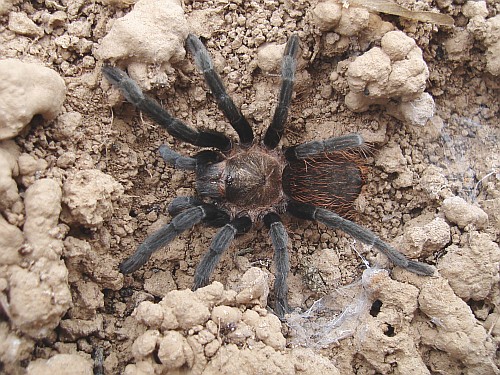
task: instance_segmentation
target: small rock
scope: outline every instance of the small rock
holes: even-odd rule
[[[154,64],[158,66],[167,65],[173,62],[180,62],[185,56],[184,42],[190,30],[182,6],[178,0],[140,0],[135,5],[132,11],[123,17],[115,20],[110,31],[102,40],[95,53],[99,59],[122,60],[135,64]]]
[[[472,1],[468,0],[462,7],[462,11],[463,15],[469,18],[476,17],[474,16],[479,16],[484,18],[488,16],[488,11],[486,1],[478,1],[476,0]]]
[[[147,356],[152,353],[156,349],[160,336],[159,331],[155,330],[148,330],[137,338],[134,342],[132,346],[132,353],[135,359],[139,360]]]
[[[434,114],[434,102],[430,94],[422,95],[426,87],[426,82],[429,77],[429,70],[422,56],[422,51],[413,40],[400,31],[389,31],[382,38],[381,47],[374,47],[357,58],[349,64],[347,72],[347,79],[350,91],[345,98],[345,104],[351,111],[360,112],[367,110],[370,106],[375,104],[385,106],[388,113],[397,118],[412,124],[423,125]],[[395,102],[404,104],[394,104]]]
[[[76,222],[86,226],[100,226],[106,219],[110,218],[114,210],[113,203],[119,199],[124,191],[124,187],[112,177],[96,169],[79,171],[68,177],[63,186],[63,201],[65,205],[65,210],[63,213],[63,219],[70,223]]]
[[[174,290],[167,294],[160,303],[161,307],[166,307],[171,309],[179,325],[183,329],[189,329],[196,325],[203,325],[210,317],[210,313],[208,307],[201,301],[197,297],[191,290]]]
[[[54,123],[53,129],[54,131],[54,135],[60,140],[73,140],[77,132],[77,128],[81,126],[82,124],[83,117],[80,113],[72,111],[61,114]]]
[[[499,278],[498,272],[500,261],[500,250],[497,244],[490,239],[488,235],[476,232],[472,232],[470,236],[469,245],[464,247],[460,247],[453,245],[447,248],[447,252],[439,261],[438,268],[441,274],[448,279],[450,285],[454,292],[461,298],[465,300],[484,300],[489,294],[493,286],[498,284]]]
[[[153,273],[151,277],[145,280],[144,285],[144,289],[156,297],[162,298],[170,291],[176,289],[176,285],[173,279],[171,272],[167,271],[159,271]]]
[[[281,65],[283,59],[283,55],[285,48],[285,44],[279,45],[272,43],[262,45],[258,48],[257,57],[257,64],[262,71],[267,73],[280,71]]]
[[[435,218],[431,220],[427,218],[422,218],[418,217],[410,221],[404,231],[402,242],[398,247],[405,250],[404,252],[408,257],[413,258],[426,257],[442,249],[450,242],[451,236],[449,226],[443,218]]]
[[[486,56],[486,67],[489,72],[493,75],[498,76],[500,75],[500,13],[495,16],[488,19],[486,23],[487,27],[490,32],[487,36],[485,41],[485,45],[487,45]]]
[[[268,277],[266,273],[260,269],[255,267],[252,267],[244,274],[239,285],[238,290],[240,290],[236,297],[236,302],[243,304],[253,304],[258,303],[264,307],[267,305],[267,299],[269,292]]]
[[[488,216],[482,209],[467,202],[463,199],[457,196],[453,196],[445,199],[442,206],[443,211],[447,219],[451,222],[457,224],[460,228],[464,228],[470,224],[480,229],[485,227],[488,220]]]
[[[144,301],[139,304],[133,313],[138,322],[140,322],[146,325],[150,328],[158,329],[161,326],[164,316],[163,310],[161,306],[150,301]]]
[[[53,70],[34,63],[25,63],[15,59],[0,60],[0,140],[15,137],[32,119],[34,115],[41,114],[46,121],[53,120],[59,112],[65,99],[66,91],[64,80]]]
[[[49,259],[58,261],[63,251],[63,242],[55,236],[59,222],[59,217],[61,210],[61,205],[62,193],[60,185],[56,180],[45,178],[36,181],[26,190],[25,199],[26,220],[23,228],[25,236],[28,242],[34,250],[30,257],[37,259],[44,257]]]
[[[44,34],[43,29],[39,27],[28,17],[26,13],[22,12],[9,12],[8,28],[17,34],[35,37],[42,37]]]
[[[473,36],[469,30],[457,28],[450,36],[443,41],[443,46],[448,55],[448,58],[453,61],[467,60],[470,59],[470,50],[473,46],[474,40]]]
[[[73,296],[74,304],[70,316],[73,318],[88,320],[95,318],[97,309],[104,307],[104,295],[96,283],[89,281],[79,280],[73,285],[75,289],[74,298]]]
[[[103,328],[103,319],[102,315],[98,315],[95,319],[91,320],[71,319],[65,319],[60,322],[61,333],[60,338],[62,341],[69,342],[74,342],[78,339],[84,337],[88,337],[99,332],[102,332]]]
[[[407,163],[405,158],[399,145],[395,144],[396,145],[392,145],[384,147],[378,154],[374,163],[388,173],[398,173],[403,172],[406,168]]]
[[[65,169],[71,166],[75,163],[76,159],[77,158],[75,153],[71,151],[66,151],[68,152],[65,152],[59,156],[56,162],[56,165],[61,168]]]
[[[205,356],[209,358],[213,357],[217,352],[219,349],[221,345],[219,341],[218,340],[214,340],[205,345],[204,350]]]
[[[221,302],[223,298],[224,292],[224,287],[219,281],[215,281],[210,284],[204,287],[200,288],[195,291],[196,296],[202,301],[209,304],[209,307],[213,307],[216,304]]]
[[[67,281],[67,270],[62,260],[56,261],[49,261],[44,257],[32,265],[29,271],[16,266],[11,266],[9,282],[9,297],[11,318],[11,324],[17,329],[29,336],[38,339],[44,338],[59,325],[60,320],[70,307],[72,300]]]
[[[253,328],[258,339],[262,340],[265,344],[272,347],[277,350],[281,350],[285,348],[286,344],[286,340],[281,332],[281,323],[278,317],[272,313],[262,317],[256,312],[252,310],[247,310],[243,315],[243,321],[251,327]]]
[[[93,375],[93,361],[89,358],[85,358],[77,354],[57,354],[48,359],[38,359],[30,362],[26,370],[27,375],[51,375],[55,374],[62,375]]]
[[[241,312],[238,308],[221,305],[214,307],[212,311],[211,316],[212,321],[216,322],[220,326],[226,326],[230,324],[234,324],[241,320],[242,316]]]
[[[30,154],[23,153],[19,156],[18,161],[19,171],[20,175],[24,176],[28,176],[33,175],[37,172],[44,171],[48,165],[46,161],[42,159],[36,159]]]
[[[368,26],[369,18],[369,13],[367,9],[363,7],[356,7],[352,6],[348,8],[342,8],[342,14],[339,23],[335,28],[335,31],[339,34],[344,36],[351,37],[359,34],[362,30]]]
[[[158,357],[161,363],[165,365],[167,369],[174,369],[179,368],[185,364],[188,360],[188,358],[193,357],[192,350],[184,337],[178,331],[169,331],[159,340]]]
[[[329,31],[333,30],[338,24],[342,15],[342,5],[339,3],[331,1],[319,2],[312,10],[311,13],[311,19],[312,23],[316,25],[320,30],[325,31]]]
[[[383,51],[390,57],[391,61],[395,61],[404,59],[416,45],[416,42],[411,38],[402,32],[400,31],[390,31],[383,36],[381,40],[381,46]]]
[[[399,106],[399,111],[401,112],[402,120],[410,124],[420,126],[424,126],[430,118],[434,117],[435,109],[435,104],[434,100],[430,94],[425,92],[420,94],[417,98],[407,102],[402,102]]]
[[[69,271],[69,281],[72,283],[78,282],[81,278],[81,274],[89,275],[100,287],[115,290],[120,290],[123,286],[123,274],[119,273],[117,260],[109,255],[97,253],[87,241],[68,236],[64,241],[64,256],[67,267]]]

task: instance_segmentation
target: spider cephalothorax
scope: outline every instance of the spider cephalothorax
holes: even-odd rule
[[[341,216],[346,214],[361,191],[364,167],[360,151],[364,143],[360,135],[353,134],[305,143],[282,150],[278,148],[282,136],[292,95],[299,41],[297,35],[292,35],[286,45],[282,66],[282,82],[275,114],[266,132],[262,143],[255,141],[252,128],[227,93],[202,42],[194,34],[187,37],[187,46],[221,109],[238,135],[240,144],[235,144],[222,133],[199,131],[188,126],[165,111],[157,102],[143,94],[138,85],[119,69],[109,66],[103,68],[104,76],[122,92],[126,99],[155,120],[175,138],[207,149],[192,157],[182,156],[165,145],[160,146],[160,153],[164,160],[177,168],[196,171],[198,197],[177,197],[168,207],[173,220],[150,236],[140,245],[135,253],[119,266],[122,273],[131,273],[146,263],[153,252],[166,245],[182,232],[201,222],[221,228],[215,236],[208,251],[196,269],[193,290],[206,285],[223,252],[227,249],[236,235],[247,232],[255,220],[263,220],[269,231],[273,246],[276,272],[275,285],[275,312],[281,319],[288,310],[286,280],[289,269],[287,232],[279,216],[287,212],[299,218],[318,221],[329,227],[341,229],[360,241],[373,246],[383,253],[395,264],[420,275],[431,275],[434,271],[431,266],[410,260],[368,230]]]
[[[249,148],[237,148],[231,155],[215,163],[200,164],[196,169],[197,179],[197,190],[200,196],[218,199],[224,199],[238,208],[256,212],[257,217],[264,210],[271,210],[282,202],[284,198],[281,183],[284,165],[283,158],[277,153],[269,152],[259,145],[253,145]]]

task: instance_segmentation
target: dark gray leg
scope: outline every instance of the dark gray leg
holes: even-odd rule
[[[300,203],[291,202],[288,207],[288,211],[295,216],[303,219],[316,220],[332,228],[338,228],[352,236],[354,238],[368,245],[372,245],[388,257],[391,262],[412,272],[421,275],[432,275],[435,269],[429,265],[408,259],[401,253],[388,244],[384,242],[369,230],[328,210]]]
[[[296,60],[299,49],[299,39],[297,35],[293,34],[288,41],[286,46],[282,64],[282,81],[277,106],[271,123],[265,134],[264,143],[268,148],[273,149],[278,145],[284,132],[284,125],[286,121],[293,91],[293,87],[295,78]]]
[[[164,144],[159,147],[160,154],[165,161],[166,162],[171,165],[177,169],[190,170],[196,170],[196,159],[190,157],[186,157],[174,151],[168,146]]]
[[[227,93],[221,79],[214,69],[212,61],[208,52],[202,42],[194,34],[189,34],[186,43],[187,47],[193,56],[197,67],[204,75],[206,81],[220,109],[224,114],[239,137],[241,145],[249,146],[253,140],[253,132],[250,125],[236,106],[233,101]]]
[[[160,154],[165,161],[166,162],[171,165],[178,169],[189,170],[195,170],[199,167],[201,167],[219,162],[223,160],[223,156],[218,152],[211,150],[205,150],[198,152],[195,157],[187,157],[180,154],[173,150],[168,146],[164,144],[159,147]]]
[[[203,219],[203,223],[210,226],[218,228],[230,222],[230,217],[228,213],[218,208],[212,204],[204,203],[197,198],[188,196],[186,197],[177,197],[169,204],[168,209],[169,214],[173,217],[177,216],[182,212],[194,207],[201,206],[203,207],[206,213],[206,217]]]
[[[150,257],[155,251],[169,243],[182,232],[194,226],[207,216],[203,206],[196,206],[188,209],[177,216],[167,225],[161,228],[150,236],[139,246],[134,254],[123,262],[120,266],[120,271],[125,274],[133,272],[138,269],[148,261]]]
[[[221,228],[213,239],[209,249],[200,263],[197,267],[195,272],[193,290],[195,290],[208,284],[210,277],[219,261],[222,254],[230,245],[236,235],[247,232],[251,227],[252,223],[250,217],[241,217],[235,219]]]
[[[285,228],[281,221],[280,217],[274,213],[270,213],[264,216],[264,223],[269,228],[269,232],[274,249],[274,255],[275,269],[276,267],[274,289],[276,305],[275,306],[275,314],[282,320],[284,319],[284,315],[289,312],[289,308],[287,294],[288,291],[287,278],[289,270],[289,255],[287,247],[288,241],[288,236]]]
[[[169,134],[178,139],[200,147],[214,147],[224,151],[229,151],[231,148],[231,140],[221,133],[209,132],[201,132],[189,127],[180,120],[173,117],[167,112],[154,100],[144,95],[139,86],[124,72],[116,67],[108,66],[104,66],[102,69],[103,74],[112,85],[119,89],[128,102],[129,102],[145,113],[154,120],[161,126],[167,130]]]
[[[354,133],[338,137],[334,137],[321,141],[314,141],[308,142],[295,146],[286,149],[285,153],[285,157],[289,160],[303,159],[324,153],[332,152],[344,149],[359,147],[364,144],[363,138],[358,134]]]
[[[197,198],[190,196],[181,196],[173,199],[171,203],[169,204],[168,209],[169,214],[173,217],[190,208],[200,206],[204,203]]]
[[[214,220],[222,215],[228,215],[211,204],[203,204],[198,206],[188,208],[176,215],[170,223],[164,226],[148,237],[145,240],[137,249],[133,255],[120,264],[120,271],[125,274],[134,272],[147,262],[154,252],[170,243],[173,239],[186,230],[191,228],[203,220],[208,221]]]

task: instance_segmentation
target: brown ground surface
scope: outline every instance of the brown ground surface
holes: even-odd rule
[[[435,115],[421,127],[389,115],[399,98],[389,97],[387,105],[354,114],[343,102],[349,91],[347,66],[380,42],[379,30],[362,29],[340,39],[340,25],[326,30],[314,11],[317,1],[184,1],[186,19],[160,30],[116,47],[101,47],[114,22],[134,8],[125,1],[65,1],[1,2],[0,55],[53,68],[64,80],[67,93],[58,118],[45,122],[38,115],[13,139],[17,147],[5,140],[0,145],[11,156],[11,164],[2,164],[2,187],[14,181],[20,195],[1,204],[4,257],[0,263],[0,372],[11,374],[161,373],[290,374],[294,373],[391,374],[499,374],[496,350],[500,338],[498,274],[500,221],[499,78],[490,59],[498,53],[499,22],[487,22],[500,13],[499,2],[429,1],[416,3],[412,0],[398,2],[411,9],[438,10],[455,18],[454,29],[381,14],[381,18],[416,41],[429,70],[426,91],[435,99]],[[373,145],[365,187],[357,202],[354,219],[408,255],[436,266],[439,272],[427,279],[396,269],[389,278],[386,273],[365,274],[363,292],[356,283],[346,291],[360,309],[349,318],[344,333],[299,325],[300,315],[281,325],[265,308],[268,290],[273,284],[273,250],[266,229],[258,222],[249,233],[237,238],[222,259],[211,279],[221,282],[203,292],[173,292],[191,288],[194,271],[217,230],[198,226],[182,235],[138,271],[124,277],[117,272],[119,262],[130,256],[149,233],[171,220],[165,209],[175,196],[195,194],[193,173],[173,169],[160,159],[157,148],[164,142],[183,154],[193,154],[197,149],[176,140],[126,102],[102,77],[103,56],[126,68],[174,115],[194,126],[218,130],[233,135],[188,55],[182,55],[182,35],[188,30],[201,34],[232,97],[252,123],[258,138],[269,123],[280,83],[279,71],[265,71],[256,59],[263,43],[283,44],[292,32],[300,34],[301,48],[295,93],[283,142],[285,146],[358,131]],[[302,310],[360,279],[365,267],[358,251],[374,265],[392,267],[381,255],[338,231],[320,225],[284,217],[290,238],[289,303]],[[173,52],[156,60],[150,46],[172,40]],[[332,312],[325,310],[309,319],[320,324],[331,324]],[[13,106],[19,112],[29,105],[30,98]],[[16,91],[0,84],[0,97]],[[324,346],[311,332],[328,337]],[[134,55],[135,44],[149,48]],[[151,24],[163,19],[153,11]]]

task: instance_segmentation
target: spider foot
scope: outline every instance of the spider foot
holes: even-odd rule
[[[430,276],[434,275],[435,269],[435,268],[427,264],[411,260],[408,260],[408,262],[406,266],[402,266],[405,268],[409,271],[419,275]]]
[[[136,271],[137,270],[149,260],[149,256],[145,256],[144,254],[138,254],[136,253],[121,263],[119,267],[120,272],[124,274],[128,274]]]
[[[286,320],[284,316],[292,311],[288,304],[287,298],[283,298],[281,299],[277,299],[275,303],[274,311],[273,311],[276,316],[283,322]]]

